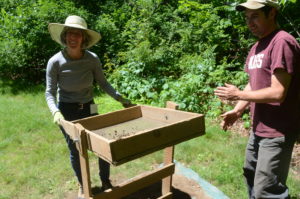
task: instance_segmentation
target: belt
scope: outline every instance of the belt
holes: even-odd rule
[[[84,103],[75,103],[63,102],[59,102],[62,106],[66,106],[76,108],[80,110],[85,109],[83,108],[89,105],[94,103],[94,102],[92,99],[90,102]]]

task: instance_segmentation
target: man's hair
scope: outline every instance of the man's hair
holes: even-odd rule
[[[81,48],[82,47],[84,50],[87,47],[90,41],[90,37],[85,30],[78,29],[81,30],[83,36],[83,40]],[[68,27],[64,27],[63,31],[61,33],[60,37],[62,44],[66,45],[66,33],[67,35],[68,30],[73,29],[75,28]]]
[[[268,17],[272,9],[273,7],[274,9],[274,7],[266,5],[267,6],[263,6],[265,7],[260,8],[264,13],[266,17]],[[278,12],[276,9],[276,14],[274,19],[276,23],[277,19]]]

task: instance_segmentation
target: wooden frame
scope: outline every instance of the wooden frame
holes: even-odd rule
[[[172,194],[171,190],[172,184],[172,176],[175,169],[175,165],[173,161],[174,153],[174,145],[192,138],[203,135],[205,131],[204,116],[200,114],[178,111],[178,105],[172,102],[167,102],[166,108],[158,108],[147,106],[138,106],[102,115],[87,118],[70,122],[62,120],[61,124],[65,130],[76,143],[80,156],[80,163],[82,175],[84,195],[85,199],[102,199],[106,198],[115,199],[121,198],[147,186],[162,180],[162,196],[158,199],[167,199],[172,198]],[[114,165],[119,165],[151,153],[164,148],[164,166],[146,175],[142,175],[132,179],[124,184],[120,184],[113,188],[102,193],[93,196],[91,192],[91,185],[90,176],[88,155],[87,151],[89,150],[95,153],[96,155]],[[133,126],[133,122],[138,127],[134,127],[137,132],[120,138],[107,138],[106,136],[114,131],[124,132],[130,129],[121,127],[129,124]],[[140,120],[144,120],[148,128],[138,126],[144,122]],[[103,136],[97,134],[98,129],[102,129]],[[133,144],[135,147],[130,148]],[[111,126],[114,126],[112,131]]]

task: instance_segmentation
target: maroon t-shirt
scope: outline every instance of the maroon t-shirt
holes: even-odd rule
[[[271,86],[271,77],[276,69],[283,69],[293,76],[284,102],[280,103],[251,103],[251,112],[253,132],[254,131],[256,135],[263,137],[276,137],[298,133],[300,124],[300,102],[299,98],[300,88],[300,47],[297,41],[291,35],[284,31],[275,31],[268,36],[260,40],[251,48],[246,61],[245,71],[249,74],[249,80],[252,90],[257,90]]]

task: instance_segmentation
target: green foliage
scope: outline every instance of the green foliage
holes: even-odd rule
[[[214,116],[218,115],[221,111],[221,103],[213,96],[213,91],[216,86],[221,85],[225,82],[233,82],[239,85],[244,85],[247,78],[243,75],[238,76],[239,72],[243,65],[239,62],[235,60],[233,61],[232,57],[238,57],[239,52],[230,49],[236,49],[231,43],[235,35],[229,34],[233,28],[230,18],[223,18],[217,14],[224,11],[232,12],[229,6],[225,6],[215,7],[211,4],[205,4],[194,1],[179,1],[177,8],[172,7],[168,4],[162,4],[158,7],[152,0],[152,9],[149,9],[149,0],[148,4],[137,4],[132,9],[136,11],[128,21],[123,32],[123,36],[127,36],[129,41],[127,51],[123,51],[119,52],[120,59],[126,64],[121,64],[110,77],[111,81],[118,89],[122,93],[128,95],[129,98],[144,102],[150,102],[163,106],[166,100],[171,100],[180,104],[180,109],[196,112],[209,112],[209,115]],[[246,42],[241,44],[246,46]]]
[[[177,7],[173,7],[168,4],[161,4],[157,7],[158,1],[145,1],[131,5],[133,12],[121,35],[128,38],[128,48],[119,51],[120,62],[118,67],[110,77],[111,80],[119,91],[134,100],[154,103],[163,106],[168,99],[177,102],[182,110],[205,113],[209,116],[215,117],[228,108],[228,105],[221,104],[219,100],[214,97],[213,91],[216,87],[225,83],[231,83],[243,88],[247,80],[247,76],[243,71],[243,66],[248,50],[255,40],[246,28],[242,14],[235,11],[234,6],[220,1],[214,1],[206,2],[202,1],[182,0],[177,3]],[[245,119],[245,127],[249,127],[249,120]],[[247,113],[244,118],[248,118]]]
[[[52,41],[47,29],[48,22],[63,22],[69,13],[81,15],[89,15],[86,11],[75,8],[73,3],[67,1],[59,2],[55,1],[33,0],[29,1],[5,0],[1,1],[0,30],[0,54],[1,58],[0,65],[0,72],[14,79],[19,78],[25,79],[36,82],[40,82],[44,77],[45,66],[48,60],[60,47]]]
[[[249,49],[256,39],[252,37],[245,24],[243,14],[235,11],[234,6],[243,0],[233,3],[227,1],[183,0],[177,1],[149,0],[125,1],[121,0],[111,1],[107,0],[101,1],[94,0],[88,1],[79,0],[75,1],[67,0],[62,1],[28,0],[2,0],[0,4],[1,9],[0,16],[0,75],[13,79],[29,80],[32,84],[44,82],[45,70],[48,59],[62,48],[51,39],[47,29],[48,22],[64,23],[66,16],[76,14],[85,18],[89,27],[101,33],[103,39],[91,49],[98,54],[103,64],[104,71],[109,79],[117,89],[132,100],[142,103],[149,103],[163,105],[168,100],[172,100],[180,104],[180,108],[184,110],[207,113],[207,115],[215,117],[229,107],[223,105],[214,97],[213,92],[216,86],[222,85],[226,82],[234,84],[242,88],[248,79],[243,70],[243,65]],[[299,27],[300,21],[299,12],[300,6],[299,1],[281,0],[283,14],[279,16],[279,21],[283,28],[292,34],[300,41]]]
[[[298,12],[295,12],[295,11],[300,9],[300,2],[296,0],[282,0],[281,3],[282,7],[282,11],[279,17],[279,21],[283,29],[290,30],[289,32],[295,36],[298,41],[299,43],[300,41],[300,31],[299,33],[300,27],[300,18]]]

